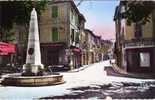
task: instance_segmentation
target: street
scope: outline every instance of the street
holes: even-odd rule
[[[118,99],[122,98],[123,99],[127,98],[131,99],[136,98],[142,99],[147,98],[151,99],[155,97],[153,93],[155,93],[155,80],[153,79],[139,79],[123,77],[113,76],[107,76],[106,71],[104,71],[104,67],[107,66],[105,67],[111,66],[109,62],[109,60],[97,63],[88,66],[84,66],[83,70],[75,70],[70,72],[66,72],[60,73],[64,75],[64,80],[67,82],[64,84],[52,86],[34,87],[23,87],[5,86],[1,86],[0,89],[0,98],[3,99],[32,99],[36,98],[53,99],[61,99],[59,98],[68,99],[92,99],[90,98],[98,99],[102,99],[109,98]]]
[[[19,2],[14,0],[10,1],[5,1],[1,0],[0,3],[0,99],[77,99],[104,99],[108,100],[117,99],[155,99],[155,41],[155,1],[143,0],[145,1],[135,0],[120,1],[114,0],[53,0],[45,1],[47,0],[30,1],[24,0]]]

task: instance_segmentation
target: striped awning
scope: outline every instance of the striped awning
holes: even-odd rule
[[[8,43],[0,42],[0,55],[7,55],[11,53],[15,53],[15,44]]]

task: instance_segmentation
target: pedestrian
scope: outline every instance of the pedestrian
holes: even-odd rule
[[[110,64],[112,64],[111,58],[110,60]]]

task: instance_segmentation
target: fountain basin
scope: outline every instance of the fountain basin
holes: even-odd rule
[[[16,73],[14,74],[8,74],[4,76],[3,77],[1,85],[2,83],[2,85],[11,86],[43,86],[56,85],[65,83],[65,81],[63,79],[63,75],[56,74],[40,76],[21,76],[21,75],[20,73]]]

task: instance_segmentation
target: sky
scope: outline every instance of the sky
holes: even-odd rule
[[[86,22],[85,27],[91,30],[97,35],[102,36],[102,39],[115,39],[115,27],[113,19],[114,14],[116,6],[119,4],[119,1],[113,0],[84,0],[78,7],[79,11],[85,16],[86,20]],[[79,1],[80,0],[75,0],[76,5]]]

